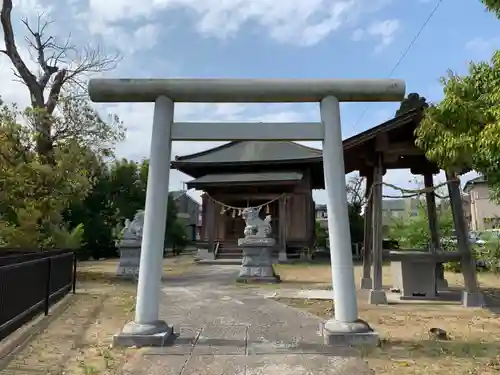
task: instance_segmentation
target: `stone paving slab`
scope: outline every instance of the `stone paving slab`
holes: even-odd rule
[[[195,356],[191,358],[182,373],[182,375],[200,375],[204,374],[231,375],[245,375],[247,372],[247,357],[240,355],[239,356],[225,355],[208,356],[204,355],[205,356]]]
[[[266,291],[261,293],[267,298],[288,298],[305,299],[328,300],[333,300],[333,290],[320,289],[298,290],[292,289],[288,290],[284,289],[277,291]]]
[[[192,327],[181,326],[174,329],[174,335],[177,337],[168,346],[162,347],[155,347],[147,349],[146,348],[147,354],[158,355],[190,355],[192,352],[200,334],[202,329],[200,326],[196,328]]]
[[[351,358],[347,358],[335,356],[291,354],[293,355],[271,355],[253,356],[247,364],[245,375],[333,375],[364,375],[373,373],[365,367],[366,366]]]
[[[160,317],[173,326],[178,336],[171,346],[145,349],[137,360],[124,369],[124,375],[154,375],[158,374],[193,375],[230,375],[278,375],[311,374],[317,375],[372,374],[365,362],[359,358],[359,352],[350,347],[327,347],[317,331],[321,320],[305,311],[286,306],[256,293],[252,290],[233,286],[238,268],[222,268],[230,266],[209,266],[197,268],[203,275],[190,275],[172,285],[164,284]]]
[[[142,372],[134,372],[135,370],[126,370],[122,375],[139,375],[143,374],[154,375],[219,375],[223,374],[234,375],[361,375],[374,374],[366,366],[351,358],[333,356],[327,357],[323,355],[299,354],[290,354],[286,355],[275,355],[237,356],[227,355],[177,356],[144,355],[140,361]]]
[[[141,355],[136,361],[128,363],[121,371],[120,375],[180,375],[191,357],[188,355],[171,355],[167,356],[153,355]],[[200,375],[205,373],[201,372]]]
[[[194,356],[211,354],[214,355],[246,355],[247,335],[247,331],[248,327],[244,325],[222,325],[210,324],[202,330],[197,342],[192,353]]]

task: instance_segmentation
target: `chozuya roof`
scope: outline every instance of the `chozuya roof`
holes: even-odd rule
[[[301,145],[295,142],[283,141],[277,141],[273,142],[265,141],[234,141],[212,149],[190,155],[180,156],[176,156],[175,161],[172,162],[172,166],[187,164],[200,164],[251,163],[273,162],[296,161],[300,160],[307,161],[321,160],[322,154],[321,150]]]

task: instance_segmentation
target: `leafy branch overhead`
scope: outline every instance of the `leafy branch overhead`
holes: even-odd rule
[[[420,125],[416,132],[418,145],[426,151],[426,155],[432,160],[437,162],[443,169],[461,171],[465,169],[472,169],[487,176],[492,191],[500,191],[500,52],[496,52],[489,62],[470,63],[468,75],[460,76],[450,72],[447,77],[442,79],[444,97],[442,101],[428,108]]]
[[[481,0],[482,3],[487,7],[488,11],[495,13],[495,14],[499,19],[500,17],[500,0]]]
[[[54,122],[52,117],[56,108],[63,99],[85,93],[86,82],[89,74],[106,71],[114,68],[120,58],[119,53],[107,54],[100,47],[86,46],[79,48],[73,43],[70,36],[65,40],[61,42],[50,30],[52,23],[40,14],[35,25],[31,24],[28,19],[21,20],[29,35],[25,38],[30,54],[37,63],[38,72],[31,71],[20,54],[12,21],[12,14],[13,4],[12,0],[2,0],[0,19],[3,29],[5,48],[0,52],[10,59],[15,76],[27,87],[30,95],[31,107],[38,115],[32,119],[37,133],[37,153],[45,158],[48,163],[54,164]]]

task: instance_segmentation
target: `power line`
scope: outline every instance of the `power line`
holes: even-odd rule
[[[415,35],[396,63],[390,72],[387,78],[391,78],[392,75],[402,62],[409,52],[427,25],[433,17],[436,12],[443,2],[445,0],[439,0],[424,22],[419,30]],[[360,116],[356,122],[353,128],[357,128],[360,123],[366,114],[368,110],[369,106],[366,106],[362,112]]]

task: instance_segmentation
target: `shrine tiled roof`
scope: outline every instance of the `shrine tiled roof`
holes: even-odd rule
[[[261,172],[259,173],[238,173],[216,174],[208,174],[190,181],[187,183],[188,187],[205,186],[214,184],[218,185],[223,184],[227,184],[236,185],[240,183],[247,185],[251,183],[262,183],[269,182],[275,184],[281,182],[293,182],[301,180],[304,174],[297,172]]]
[[[234,141],[215,148],[194,154],[176,157],[172,164],[197,163],[208,163],[206,164],[221,163],[270,162],[274,161],[295,160],[321,159],[322,155],[322,150],[309,147],[290,141]]]

